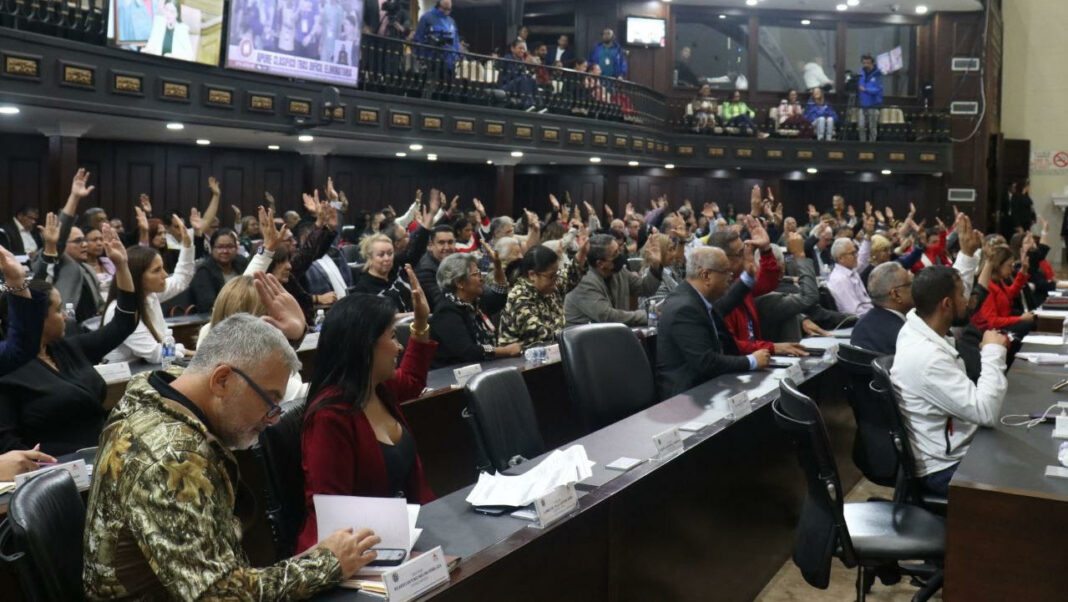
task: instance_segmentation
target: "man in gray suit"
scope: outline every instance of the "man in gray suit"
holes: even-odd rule
[[[576,287],[565,298],[564,311],[567,326],[594,323],[616,322],[632,326],[647,326],[647,314],[641,309],[633,311],[629,309],[632,296],[649,296],[655,293],[661,282],[662,267],[659,246],[648,251],[649,268],[644,277],[624,269],[625,257],[623,247],[611,234],[601,234],[591,237],[587,261],[590,268]]]

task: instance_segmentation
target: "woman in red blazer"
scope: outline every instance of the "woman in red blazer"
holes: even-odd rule
[[[1009,328],[1022,335],[1034,328],[1034,312],[1028,312],[1020,316],[1012,315],[1013,302],[1027,284],[1029,279],[1028,270],[1029,266],[1028,249],[1021,251],[1021,268],[1010,285],[1004,284],[1013,276],[1015,256],[1008,246],[1000,246],[993,249],[988,260],[993,267],[993,273],[989,285],[989,294],[977,313],[973,315],[972,321],[979,329],[1002,329]]]
[[[313,494],[324,494],[377,497],[405,497],[411,503],[425,504],[434,499],[424,474],[413,437],[400,410],[400,403],[419,396],[425,388],[428,370],[438,344],[429,339],[429,305],[410,266],[405,266],[411,284],[414,315],[409,342],[399,369],[395,363],[402,349],[395,336],[395,306],[389,299],[368,295],[349,295],[334,305],[323,324],[318,347],[320,351],[312,378],[302,435],[302,462],[305,476],[306,520],[298,539],[298,552],[317,544],[318,539]]]

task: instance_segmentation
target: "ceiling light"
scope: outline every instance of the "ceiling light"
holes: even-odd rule
[[[196,142],[197,145],[206,146],[211,144],[211,141],[207,139],[197,139]]]
[[[845,4],[839,4],[837,5],[836,6],[836,10],[839,11],[846,11],[849,7]]]
[[[395,156],[399,158],[403,158],[407,156],[407,153],[405,152],[397,152],[396,151]]]
[[[889,169],[883,169],[882,171],[881,169],[881,174],[887,176],[892,174],[892,171]]]
[[[0,108],[0,115],[14,115],[18,114],[21,110],[17,107],[12,105],[2,105]]]
[[[669,163],[664,166],[666,170],[667,169],[674,169],[675,167],[675,165],[671,163]]]
[[[917,5],[915,8],[915,13],[918,14],[922,15],[927,13],[929,8],[925,5]]]
[[[271,144],[273,145],[268,145],[268,150],[276,151],[280,149],[280,147],[279,145],[275,145]]]
[[[639,166],[639,162],[634,160],[632,160],[628,162],[628,165],[632,167],[636,167]]]
[[[523,157],[523,152],[521,151],[513,151],[510,153],[511,157],[518,158],[519,158]]]
[[[720,14],[719,17],[719,19],[726,19],[727,17],[728,16],[724,14]]]
[[[801,25],[807,26],[811,24],[811,21],[808,19],[804,19],[802,20],[801,21]]]
[[[437,161],[438,159],[438,155],[436,154],[428,154],[427,156],[427,160],[430,161]]]
[[[409,145],[409,149],[412,151],[417,152],[423,150],[423,145],[416,143],[414,143]]]
[[[184,129],[184,124],[177,122],[171,122],[166,124],[166,129],[174,131],[179,131]]]
[[[315,138],[312,136],[307,134],[303,134],[303,135],[298,136],[298,141],[304,143],[312,142]]]
[[[749,6],[756,6],[757,4],[757,0],[746,0],[746,5]]]
[[[847,5],[851,7],[854,7],[859,5],[859,0],[847,0]]]
[[[486,164],[491,165],[495,164],[494,163],[493,160],[489,159],[487,159]]]
[[[601,162],[601,158],[599,157],[593,156],[595,157],[589,157],[589,161],[592,163],[599,163]]]
[[[818,172],[818,170],[816,168],[810,167],[806,169],[806,172],[809,174],[817,174]]]

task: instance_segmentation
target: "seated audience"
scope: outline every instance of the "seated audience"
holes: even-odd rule
[[[702,247],[694,250],[687,267],[686,278],[664,303],[662,319],[658,327],[657,350],[656,356],[660,399],[665,399],[725,373],[754,370],[766,367],[770,359],[769,350],[759,349],[747,355],[741,354],[722,316],[744,301],[754,280],[755,265],[748,265],[748,271],[732,285],[733,275],[726,254],[718,247]]]
[[[868,266],[870,254],[870,241],[864,240],[859,250],[851,238],[837,238],[830,251],[836,264],[827,281],[827,286],[839,310],[844,313],[862,316],[871,308],[871,300],[858,272]]]
[[[94,274],[97,280],[99,293],[102,298],[106,298],[114,275],[115,267],[107,257],[104,248],[102,234],[98,228],[85,231],[86,245],[86,259],[85,264]]]
[[[992,276],[988,288],[989,294],[977,312],[970,319],[980,329],[1008,330],[1016,334],[1019,339],[1036,328],[1036,319],[1033,310],[1020,315],[1013,315],[1013,304],[1029,281],[1030,258],[1028,254],[1029,248],[1025,246],[1019,255],[1021,266],[1013,279],[1015,255],[1009,247],[1000,246],[994,248],[988,260],[992,267]]]
[[[659,248],[662,267],[661,283],[653,295],[639,298],[639,306],[646,308],[651,304],[661,303],[674,290],[685,277],[685,271],[687,247],[682,241],[686,238],[677,234],[655,234],[650,236],[646,246],[642,248],[641,253],[643,264],[642,270],[651,269],[650,247],[655,245]],[[699,240],[694,248],[701,246]]]
[[[820,276],[828,276],[834,267],[834,262],[830,251],[833,240],[833,230],[827,222],[821,222],[811,229],[805,243],[807,256],[812,260]]]
[[[946,496],[949,482],[980,426],[992,427],[997,423],[1007,387],[1005,373],[1008,342],[1006,336],[990,329],[983,334],[980,350],[982,366],[978,381],[973,383],[968,377],[963,359],[946,336],[951,326],[967,324],[968,302],[960,275],[952,267],[932,265],[915,275],[912,288],[915,309],[908,314],[897,339],[897,349],[908,351],[896,355],[891,374],[892,383],[901,391],[902,413],[916,462],[916,474],[922,478],[926,489],[935,494]]]
[[[528,64],[527,49],[526,42],[518,38],[511,43],[511,54],[506,61],[501,61],[502,66],[499,79],[499,85],[501,89],[510,95],[511,99],[517,102],[520,108],[529,112],[536,108],[535,95],[537,91],[537,82],[531,74],[533,67]]]
[[[781,100],[778,109],[778,126],[798,130],[798,136],[801,138],[812,138],[812,123],[806,118],[796,90],[790,89],[788,93],[787,97]]]
[[[741,92],[738,90],[734,90],[729,100],[723,103],[721,107],[722,117],[726,126],[740,128],[745,135],[754,136],[758,135],[758,129],[754,119],[755,113],[741,97]]]
[[[406,313],[413,311],[411,296],[411,286],[393,268],[395,263],[394,244],[389,237],[382,234],[375,234],[363,238],[360,245],[365,262],[362,274],[353,287],[353,292],[380,296],[392,301],[397,312]],[[390,274],[397,274],[391,280]]]
[[[40,214],[39,208],[33,206],[23,205],[16,209],[12,221],[5,223],[0,232],[1,237],[0,243],[4,243],[12,254],[33,256],[44,246],[37,224]]]
[[[256,252],[263,240],[259,221],[256,216],[249,215],[241,218],[240,239],[240,243],[245,255],[248,256],[252,255]]]
[[[404,349],[397,342],[395,331],[396,312],[388,299],[366,295],[352,295],[340,301],[329,313],[321,331],[320,348],[337,351],[317,359],[304,420],[301,443],[305,481],[306,519],[298,539],[297,550],[305,550],[317,541],[317,525],[313,497],[317,494],[406,498],[409,503],[424,504],[434,499],[417,452],[416,443],[402,413],[400,404],[421,394],[426,385],[427,374],[438,344],[430,339],[429,308],[414,272],[408,267],[415,315],[408,344]],[[404,352],[398,369],[396,359]]]
[[[698,133],[712,131],[720,124],[719,121],[717,101],[712,95],[711,86],[707,84],[703,84],[699,89],[696,96],[687,107],[687,114],[693,117],[693,130]]]
[[[827,104],[822,90],[817,88],[812,91],[811,97],[805,108],[804,117],[811,125],[815,131],[816,139],[822,141],[835,140],[835,126],[840,119],[833,107]]]
[[[64,338],[65,318],[63,304],[58,291],[49,283],[38,280],[31,283],[33,287],[49,296],[50,304],[42,328],[38,356],[0,379],[0,452],[30,448],[39,443],[43,452],[57,456],[95,445],[106,415],[103,405],[107,385],[94,368],[112,350],[120,345],[135,329],[137,305],[133,282],[127,264],[126,251],[117,237],[106,224],[103,231],[108,255],[116,267],[115,285],[119,291],[116,318],[96,331]]]
[[[873,269],[879,265],[892,260],[896,262],[906,269],[911,270],[912,266],[918,261],[924,250],[923,245],[915,245],[909,253],[901,256],[894,256],[892,240],[881,234],[873,234],[871,238],[870,262],[866,269],[860,270],[861,277],[864,284],[868,286],[870,275]]]
[[[780,282],[776,290],[757,297],[755,301],[762,335],[772,340],[797,342],[807,335],[825,336],[829,334],[821,327],[821,323],[832,329],[844,321],[845,316],[836,312],[831,312],[819,306],[819,292],[813,263],[805,255],[803,237],[796,232],[789,236],[787,243],[791,258],[787,260],[779,246],[771,245],[771,251],[779,267]],[[785,277],[790,268],[798,275],[794,277]]]
[[[159,253],[150,247],[134,246],[128,249],[128,263],[134,283],[134,291],[137,298],[139,318],[136,330],[104,358],[109,362],[122,362],[140,359],[153,364],[161,363],[163,348],[162,342],[167,328],[161,304],[185,291],[192,280],[195,268],[192,240],[181,219],[174,215],[173,219],[185,234],[177,266],[173,275],[168,276]],[[102,323],[106,324],[114,319],[118,293],[114,286],[109,293]],[[181,343],[175,345],[175,358],[185,357],[187,351]]]
[[[517,343],[524,349],[540,344],[547,345],[556,344],[558,334],[565,327],[564,310],[564,300],[567,294],[576,287],[586,270],[586,257],[589,247],[588,239],[583,238],[578,241],[579,250],[574,259],[567,267],[562,267],[559,255],[544,245],[538,245],[530,248],[521,260],[522,272],[509,292],[501,318],[497,344],[503,346]]]
[[[235,513],[237,461],[231,451],[255,445],[260,431],[278,420],[280,397],[286,375],[300,367],[294,351],[279,330],[249,315],[235,315],[217,326],[179,377],[163,371],[135,375],[102,434],[87,509],[85,536],[84,588],[88,599],[173,599],[284,600],[308,598],[350,577],[377,557],[372,549],[380,540],[368,530],[338,530],[306,554],[258,569],[249,563],[242,545],[240,521]],[[288,319],[299,338],[303,323],[294,301],[295,312]],[[275,281],[276,293],[286,294]]]
[[[564,306],[566,325],[611,322],[620,322],[629,326],[646,326],[648,318],[647,312],[641,309],[630,310],[631,297],[651,296],[660,287],[662,274],[660,248],[655,245],[650,246],[648,254],[649,268],[642,276],[625,269],[625,257],[621,243],[611,234],[597,234],[590,238],[590,249],[587,255],[588,270],[577,286],[566,296]]]
[[[508,292],[507,280],[502,266],[494,251],[487,251],[494,263],[494,282],[488,288],[484,287],[483,277],[473,257],[465,254],[453,254],[443,259],[438,269],[437,281],[444,297],[430,318],[432,337],[438,344],[438,350],[433,366],[438,367],[467,362],[471,363],[499,357],[518,356],[522,350],[519,343],[498,346],[496,328],[489,316],[500,311],[506,305]]]
[[[884,262],[875,267],[871,272],[868,282],[868,291],[873,307],[857,321],[852,331],[850,344],[882,354],[895,354],[898,335],[906,319],[906,314],[914,307],[911,290],[912,273],[896,262]]]
[[[263,240],[260,251],[250,259],[243,275],[251,276],[258,272],[265,272],[274,275],[288,292],[299,303],[307,321],[312,324],[317,306],[331,305],[338,298],[333,291],[316,295],[310,294],[302,284],[305,274],[317,258],[323,255],[330,246],[336,224],[336,211],[323,201],[320,205],[322,210],[317,212],[315,226],[308,226],[299,248],[292,232],[284,225],[275,225],[274,210],[259,207],[259,219]]]
[[[7,249],[0,247],[0,272],[3,276],[3,281],[0,285],[0,299],[7,304],[6,318],[4,325],[4,338],[0,342],[0,377],[18,368],[36,356],[39,351],[43,325],[50,305],[49,295],[43,290],[35,290],[25,278],[23,267]]]
[[[437,307],[444,301],[444,295],[438,285],[437,280],[437,274],[440,263],[446,257],[454,253],[456,240],[453,228],[447,225],[438,225],[433,228],[427,252],[421,257],[416,268],[416,273],[420,282],[421,287],[425,292],[432,311],[436,311]]]
[[[249,260],[238,254],[238,236],[231,230],[222,227],[214,233],[210,240],[212,250],[211,255],[204,258],[197,264],[194,276],[190,286],[191,299],[197,313],[207,313],[211,311],[218,293],[227,282],[243,274]]]

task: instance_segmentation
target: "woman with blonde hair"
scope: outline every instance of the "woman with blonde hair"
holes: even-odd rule
[[[365,261],[363,272],[353,287],[352,292],[374,295],[389,299],[394,305],[397,312],[404,313],[412,312],[411,285],[405,280],[406,270],[393,271],[395,246],[388,236],[378,233],[362,237],[360,244],[360,251]],[[391,279],[390,275],[395,273],[397,275]]]

